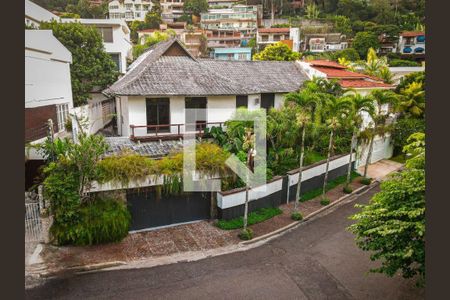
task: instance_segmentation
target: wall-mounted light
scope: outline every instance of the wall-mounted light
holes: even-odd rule
[[[254,99],[255,101],[255,105],[259,105],[260,101],[260,100],[258,97]]]

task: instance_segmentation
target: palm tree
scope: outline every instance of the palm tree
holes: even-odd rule
[[[253,147],[254,149],[255,140],[254,142],[255,137],[252,132],[252,130],[247,128],[246,131],[244,139],[243,148],[245,150],[247,150],[247,167],[251,169],[252,169],[252,162],[251,164],[252,159],[255,155]],[[248,217],[248,213],[249,191],[249,174],[247,173],[246,191],[245,198],[244,212],[243,225],[243,231],[247,233]]]
[[[360,130],[363,120],[361,113],[364,112],[368,114],[369,116],[373,116],[375,109],[375,107],[372,99],[368,97],[362,96],[361,94],[354,92],[356,93],[346,96],[351,102],[351,110],[349,110],[348,120],[352,128],[352,135],[350,147],[350,154],[348,167],[347,174],[347,179],[346,183],[345,188],[347,188],[351,181],[351,172],[352,168],[353,152],[357,152],[358,147],[357,142],[357,136]],[[356,158],[358,153],[355,153]]]
[[[424,113],[425,109],[425,91],[421,82],[413,82],[400,92],[400,107],[402,112],[408,115],[415,117],[422,117]]]
[[[297,115],[297,121],[298,125],[302,128],[301,142],[301,146],[299,164],[299,176],[297,185],[296,196],[294,202],[294,212],[297,212],[298,208],[298,203],[300,200],[301,185],[304,154],[305,135],[306,131],[307,124],[309,123],[310,119],[310,114],[308,111],[304,110]]]
[[[373,150],[374,139],[377,135],[383,137],[391,130],[391,126],[387,123],[390,113],[394,111],[397,103],[397,95],[393,92],[389,90],[373,90],[369,97],[373,100],[376,105],[376,113],[372,116],[373,122],[373,126],[367,133],[370,140],[368,153],[366,159],[363,176],[367,177],[368,166],[370,162]]]
[[[333,140],[336,129],[340,127],[343,119],[348,113],[351,107],[351,103],[348,99],[344,97],[338,98],[330,95],[325,103],[325,111],[324,109],[325,116],[328,116],[327,120],[328,126],[330,130],[329,142],[326,166],[325,175],[323,185],[322,195],[322,199],[325,200],[325,196],[326,188],[328,177],[329,166],[331,154],[333,148],[334,142]]]

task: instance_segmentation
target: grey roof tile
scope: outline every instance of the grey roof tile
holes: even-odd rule
[[[182,148],[182,143],[179,141],[168,140],[166,141],[159,141],[139,143],[133,142],[127,137],[105,137],[105,141],[107,142],[110,147],[109,151],[106,154],[106,156],[116,155],[120,153],[125,150],[130,150],[134,153],[155,158],[165,156],[174,151],[181,150]]]
[[[262,93],[289,92],[298,90],[307,77],[294,62],[244,61],[196,60],[187,51],[186,56],[164,56],[163,54],[175,43],[182,45],[176,38],[155,45],[143,54],[130,66],[130,70],[121,78],[103,92],[107,95],[153,95],[157,96],[170,95],[196,96],[249,94]]]

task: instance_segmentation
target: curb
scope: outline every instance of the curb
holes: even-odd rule
[[[371,184],[363,186],[355,190],[350,194],[345,195],[333,202],[308,215],[299,221],[294,221],[294,222],[276,230],[261,236],[254,238],[255,239],[240,242],[239,244],[243,245],[247,245],[255,243],[269,238],[275,235],[279,234],[297,226],[307,221],[320,213],[333,207],[347,199],[354,196],[362,194],[370,190],[376,186],[381,182],[375,179]]]
[[[184,262],[195,261],[202,258],[212,257],[238,251],[244,251],[246,250],[245,246],[252,248],[255,247],[257,242],[263,243],[274,237],[284,233],[293,228],[299,226],[320,213],[337,205],[347,199],[354,196],[360,195],[370,190],[379,184],[380,180],[375,180],[369,185],[363,186],[355,190],[350,194],[345,195],[335,201],[312,213],[305,217],[300,221],[294,221],[294,222],[276,230],[248,241],[242,241],[234,245],[238,246],[232,252],[214,253],[212,250],[209,254],[204,253],[198,257],[191,259],[181,258],[172,260],[168,257],[169,264],[180,262]],[[109,269],[120,266],[129,265],[129,263],[122,261],[112,261],[108,262],[87,265],[75,266],[65,269],[71,271],[78,275],[99,271],[103,269]],[[48,278],[60,272],[43,272],[39,276]],[[152,266],[164,265],[168,263],[157,263]]]

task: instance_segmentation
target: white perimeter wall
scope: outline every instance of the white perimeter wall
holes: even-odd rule
[[[234,193],[223,195],[221,192],[217,193],[217,199],[218,207],[224,209],[244,204],[245,202],[245,190]],[[281,178],[276,180],[261,187],[256,188],[249,191],[249,201],[252,201],[262,197],[264,197],[279,191],[282,190],[282,185],[283,179]],[[322,164],[308,169],[303,171],[302,176],[302,182],[325,173],[326,164],[324,163]],[[348,164],[349,159],[349,155],[345,155],[334,160],[330,161],[329,170],[330,171]],[[288,175],[289,187],[298,183],[298,173],[294,173],[296,174]],[[354,155],[352,160],[355,161]]]

